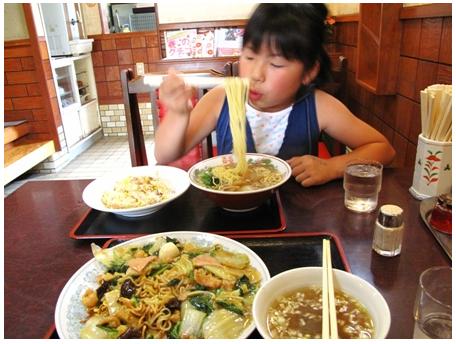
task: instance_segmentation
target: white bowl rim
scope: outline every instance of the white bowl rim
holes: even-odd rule
[[[166,204],[179,197],[188,190],[190,183],[190,179],[186,171],[177,167],[162,165],[149,165],[145,166],[137,166],[123,169],[95,179],[86,186],[83,191],[82,197],[85,203],[90,207],[99,211],[115,213],[126,216],[130,213],[134,213],[134,212],[158,207]],[[87,192],[98,184],[107,179],[110,179],[118,181],[129,176],[129,172],[133,170],[137,171],[142,169],[152,171],[168,171],[172,170],[181,175],[186,181],[185,185],[182,189],[182,191],[177,192],[169,198],[156,203],[140,207],[130,208],[109,208],[105,206],[98,206],[94,207],[94,205],[91,201],[87,201]],[[143,175],[147,176],[147,172]]]
[[[216,190],[204,187],[193,180],[193,176],[196,169],[201,168],[200,166],[209,161],[222,158],[226,156],[232,156],[235,154],[229,154],[219,155],[214,157],[203,160],[193,165],[188,171],[190,182],[193,186],[201,190],[216,194],[227,195],[241,195],[254,194],[270,190],[275,189],[283,184],[290,178],[291,174],[291,168],[289,164],[284,160],[275,156],[261,153],[246,153],[246,157],[255,157],[273,160],[280,164],[284,166],[286,170],[284,178],[278,183],[261,189],[252,190],[244,191],[228,191]]]
[[[344,275],[349,276],[359,283],[365,286],[379,296],[379,301],[387,312],[384,318],[386,322],[384,325],[384,332],[380,333],[375,333],[376,337],[373,339],[381,339],[386,337],[390,329],[391,323],[391,313],[388,304],[381,293],[372,285],[367,281],[360,277],[350,272],[334,268],[333,269],[336,273]],[[263,336],[263,335],[257,325],[257,318],[256,311],[259,298],[258,296],[262,294],[263,290],[266,288],[276,280],[283,278],[283,276],[294,272],[301,271],[321,270],[323,268],[320,266],[310,266],[306,267],[300,267],[286,270],[272,277],[262,285],[256,294],[253,302],[252,307],[253,318],[255,322],[256,327],[259,333]],[[270,338],[269,333],[265,339]]]

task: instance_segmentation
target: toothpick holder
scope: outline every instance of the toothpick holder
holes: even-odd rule
[[[452,142],[444,142],[431,140],[426,138],[421,134],[419,134],[413,181],[413,184],[409,190],[414,197],[421,200],[427,198],[437,196],[441,194],[451,192],[452,182]]]

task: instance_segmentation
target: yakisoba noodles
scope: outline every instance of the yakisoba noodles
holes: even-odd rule
[[[165,200],[171,197],[174,192],[165,182],[160,179],[149,176],[129,176],[116,182],[113,190],[105,192],[102,196],[102,203],[107,207],[113,209],[124,209],[140,207],[154,204]]]
[[[254,296],[261,281],[261,274],[251,266],[247,255],[228,251],[219,245],[205,247],[189,242],[180,242],[174,239],[159,237],[152,243],[141,247],[123,246],[109,250],[103,250],[92,243],[92,249],[97,260],[106,266],[106,271],[97,277],[97,290],[87,289],[82,297],[82,302],[86,308],[88,315],[80,334],[81,338],[237,338],[252,322],[251,308]]]

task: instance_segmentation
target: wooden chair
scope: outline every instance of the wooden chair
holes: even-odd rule
[[[134,77],[132,70],[121,70],[121,81],[126,120],[130,155],[132,166],[141,166],[148,165],[147,155],[141,121],[138,100],[138,94],[149,94],[152,106],[153,122],[154,131],[158,128],[160,121],[157,106],[157,88],[145,83],[143,77]],[[186,170],[199,160],[212,156],[212,139],[209,135],[200,145],[192,150],[183,157],[169,164]]]

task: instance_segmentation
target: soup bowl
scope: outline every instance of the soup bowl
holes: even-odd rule
[[[188,172],[190,181],[192,185],[200,190],[217,205],[229,211],[242,212],[255,209],[268,199],[276,189],[287,181],[291,175],[291,168],[287,162],[277,157],[264,154],[254,153],[247,153],[246,156],[247,161],[257,161],[266,159],[273,165],[282,176],[281,180],[274,184],[266,186],[262,188],[253,190],[237,191],[225,191],[212,189],[202,183],[198,179],[198,174],[202,171],[218,166],[231,164],[236,162],[234,155],[230,154],[218,156],[201,161],[191,167]]]
[[[267,319],[268,311],[274,302],[280,297],[306,287],[322,285],[322,267],[304,267],[285,271],[273,277],[260,288],[255,297],[253,305],[253,316],[257,329],[263,338],[268,339],[272,338],[268,328],[268,321]],[[390,327],[391,317],[388,305],[379,291],[366,281],[355,275],[338,269],[333,269],[333,275],[334,287],[336,291],[341,291],[355,299],[365,307],[372,319],[374,329],[373,338],[378,339],[382,339],[386,338]]]

